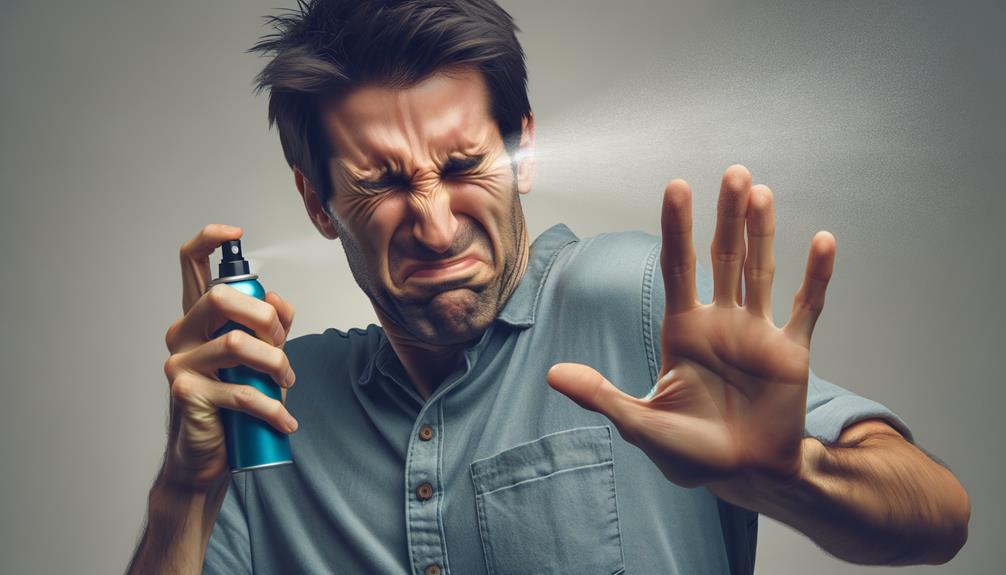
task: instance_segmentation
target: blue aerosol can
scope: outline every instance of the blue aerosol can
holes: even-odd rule
[[[229,466],[234,473],[292,463],[292,458],[288,436],[261,419],[238,411],[221,409],[220,413],[225,434],[226,446]],[[251,273],[249,263],[243,258],[240,240],[230,240],[222,244],[218,278],[210,282],[209,286],[224,283],[243,293],[264,301],[265,292],[256,275]],[[267,396],[279,401],[282,397],[280,387],[268,375],[243,365],[218,370],[218,377],[224,382],[253,386]],[[229,321],[212,335],[217,337],[238,328],[254,336],[253,331],[233,321]]]

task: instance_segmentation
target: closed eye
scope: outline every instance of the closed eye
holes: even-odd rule
[[[404,177],[391,173],[385,173],[374,180],[355,180],[355,185],[364,190],[370,192],[380,192],[404,185],[406,182]]]
[[[373,193],[378,193],[392,189],[410,185],[408,178],[404,175],[391,172],[384,172],[377,178],[372,180],[360,179],[355,180],[354,184],[362,190]],[[483,163],[486,155],[476,155],[478,156],[450,157],[441,168],[441,176],[448,177],[465,175],[476,171]]]
[[[473,171],[481,165],[485,157],[483,154],[476,156],[466,156],[462,158],[454,157],[449,158],[442,168],[442,174],[446,176],[466,174]]]

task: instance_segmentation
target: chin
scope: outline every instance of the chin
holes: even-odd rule
[[[431,339],[430,343],[443,344],[460,343],[480,337],[494,319],[496,310],[491,308],[491,304],[481,299],[485,292],[476,293],[468,289],[456,289],[438,294],[428,302],[425,315],[426,319],[423,331],[427,331]]]

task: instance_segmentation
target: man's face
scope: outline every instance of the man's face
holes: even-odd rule
[[[379,315],[421,342],[441,345],[462,343],[478,337],[494,319],[522,276],[527,258],[527,242],[514,165],[489,110],[489,94],[481,74],[471,69],[434,74],[417,85],[402,89],[366,85],[321,106],[322,120],[335,152],[328,165],[335,189],[329,207],[356,281],[373,302]],[[529,174],[521,179],[521,192],[529,186]],[[522,149],[530,147],[529,138],[522,138]],[[533,123],[524,133],[533,133]]]

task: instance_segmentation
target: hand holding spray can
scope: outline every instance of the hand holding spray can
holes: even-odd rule
[[[221,408],[220,413],[225,435],[228,463],[233,473],[293,463],[288,436],[260,419],[242,412]],[[219,265],[219,277],[211,282],[208,287],[221,283],[225,283],[243,293],[264,301],[266,291],[257,280],[258,276],[251,273],[248,261],[243,258],[240,240],[228,240],[221,245],[222,256]],[[251,385],[270,398],[280,401],[282,397],[281,388],[267,375],[243,365],[218,370],[220,381],[236,384]],[[229,321],[212,335],[216,338],[237,328],[253,335],[253,331],[233,321]]]

